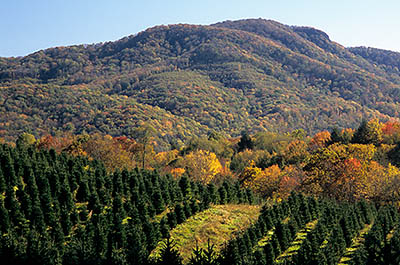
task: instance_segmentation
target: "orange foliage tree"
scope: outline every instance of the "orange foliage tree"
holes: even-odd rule
[[[277,165],[273,165],[263,170],[255,166],[254,162],[247,166],[241,175],[240,178],[243,184],[243,186],[249,188],[260,195],[264,197],[273,197],[277,191],[278,191],[281,179],[281,170]]]

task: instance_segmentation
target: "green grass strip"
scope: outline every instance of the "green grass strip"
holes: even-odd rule
[[[308,233],[314,229],[318,222],[318,219],[315,220],[310,222],[305,225],[305,227],[298,231],[295,238],[291,243],[290,247],[286,250],[277,258],[275,262],[279,264],[280,263],[284,263],[285,260],[288,259],[297,254],[297,252],[300,248],[303,242],[306,238]]]
[[[372,228],[373,224],[366,224],[359,232],[357,236],[352,239],[352,243],[350,247],[346,248],[346,249],[343,255],[339,261],[338,265],[347,265],[348,263],[352,258],[353,253],[362,245],[365,239],[366,234],[368,233],[371,228]]]

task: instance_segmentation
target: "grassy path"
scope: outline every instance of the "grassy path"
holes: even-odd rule
[[[308,233],[314,229],[318,222],[318,219],[315,220],[310,222],[306,224],[304,228],[300,229],[297,233],[295,239],[291,242],[290,247],[281,254],[275,261],[277,264],[284,263],[285,260],[288,259],[297,254],[297,252],[306,238]]]
[[[231,238],[234,233],[238,231],[243,231],[258,219],[261,207],[256,205],[246,205],[241,204],[237,205],[220,205],[214,206],[189,218],[183,223],[179,225],[170,232],[171,239],[175,241],[177,247],[184,261],[187,262],[197,241],[199,247],[205,248],[209,239],[211,243],[215,244],[215,249],[217,252],[223,247],[223,243]],[[158,255],[161,245],[160,241],[158,245],[152,252],[150,257],[154,257]]]
[[[362,245],[365,239],[365,236],[373,226],[373,222],[372,224],[366,225],[361,229],[356,237],[352,239],[352,243],[350,247],[346,248],[346,249],[338,264],[339,265],[347,265],[348,263],[352,258],[353,253],[358,249],[358,247]]]

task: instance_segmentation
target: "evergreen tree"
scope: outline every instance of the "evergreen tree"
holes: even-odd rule
[[[251,138],[247,132],[243,132],[240,140],[238,144],[238,152],[241,152],[245,150],[246,149],[250,149],[250,150],[254,148],[254,144]]]
[[[162,246],[159,259],[157,260],[157,264],[161,264],[180,265],[182,264],[182,259],[179,254],[178,250],[176,250],[175,246],[177,245],[168,236],[167,238],[162,244]]]
[[[162,195],[160,188],[161,187],[156,186],[156,187],[152,195],[152,199],[153,203],[156,213],[157,214],[159,214],[164,211],[165,207],[164,201]]]
[[[190,204],[192,214],[195,214],[200,211],[200,209],[199,205],[196,200],[192,200]]]
[[[192,210],[190,204],[190,202],[188,201],[184,201],[183,206],[185,215],[187,218],[191,216],[192,216]]]
[[[280,243],[276,234],[277,233],[274,233],[271,238],[271,239],[270,243],[271,241],[272,248],[274,251],[274,256],[277,257],[281,254],[282,250],[281,249]]]
[[[351,140],[352,143],[365,144],[369,144],[370,142],[369,132],[368,123],[367,121],[363,119],[360,125],[354,134],[352,139]]]
[[[167,214],[168,219],[168,223],[171,229],[175,227],[178,223],[177,220],[177,216],[175,211],[172,211]]]
[[[198,246],[198,242],[196,240],[196,244],[195,248],[193,248],[191,256],[189,260],[188,265],[203,265],[204,263],[203,249],[202,249]]]
[[[192,197],[191,184],[187,176],[185,175],[183,175],[179,181],[179,186],[181,190],[182,194],[185,199],[190,199]]]
[[[218,256],[216,251],[215,250],[215,246],[208,239],[207,246],[203,251],[203,265],[216,265],[218,264],[217,260]]]
[[[160,229],[161,236],[165,238],[165,236],[166,238],[169,232],[170,228],[170,227],[168,223],[168,219],[167,217],[163,217],[161,220],[159,225]]]
[[[220,200],[219,202],[220,204],[224,204],[228,203],[227,191],[226,190],[224,186],[221,186],[218,190]]]
[[[255,264],[258,265],[266,265],[269,263],[267,263],[264,251],[260,249],[258,249],[254,252],[254,256]]]
[[[209,198],[211,203],[218,204],[220,200],[219,197],[217,189],[215,185],[216,184],[210,183],[207,187],[208,192],[206,196]]]
[[[7,209],[5,207],[3,198],[1,198],[0,201],[0,233],[1,235],[6,234],[11,227],[11,223]]]
[[[186,217],[183,206],[180,203],[175,206],[175,211],[177,220],[177,224],[179,224],[183,223],[186,219]]]
[[[0,168],[0,194],[3,194],[6,190],[7,185],[6,182],[5,177],[2,170],[1,165]]]
[[[286,224],[279,222],[275,228],[275,233],[279,242],[279,244],[281,248],[282,251],[286,250],[289,246],[290,242],[290,232]]]
[[[226,248],[223,252],[221,257],[218,259],[220,264],[223,265],[231,265],[233,264],[238,265],[242,265],[242,261],[241,257],[237,240],[234,239],[234,240],[229,241],[229,242]]]
[[[271,265],[274,263],[275,258],[275,254],[279,252],[280,251],[275,250],[273,245],[271,243],[267,243],[264,248],[265,255],[266,259],[266,264]]]

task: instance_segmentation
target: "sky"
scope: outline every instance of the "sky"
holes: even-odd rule
[[[275,20],[287,25],[310,26],[321,30],[327,33],[331,39],[347,47],[352,46],[366,46],[397,51],[400,51],[400,1],[395,0],[258,0],[127,0],[0,0],[0,57],[23,56],[39,50],[53,47],[80,44],[89,44],[116,40],[129,35],[137,33],[153,26],[182,23],[197,24],[210,24],[227,20],[234,20],[250,18],[262,18]]]

